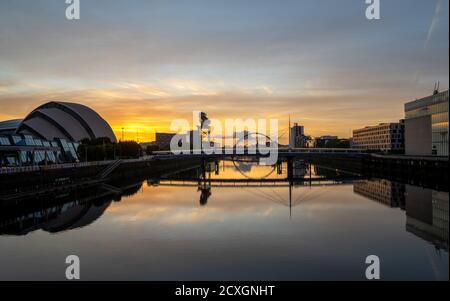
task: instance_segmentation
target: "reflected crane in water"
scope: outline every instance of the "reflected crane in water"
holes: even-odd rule
[[[212,187],[229,188],[241,188],[245,191],[256,196],[290,208],[290,216],[292,216],[292,207],[299,205],[300,203],[314,199],[327,191],[322,189],[318,190],[311,189],[295,198],[293,196],[293,188],[299,186],[307,186],[311,188],[314,186],[323,186],[349,184],[355,179],[355,176],[338,178],[326,176],[316,177],[319,173],[317,166],[313,176],[313,166],[301,160],[288,160],[285,162],[280,161],[271,167],[263,166],[267,170],[257,177],[252,174],[252,169],[258,167],[257,162],[254,158],[247,158],[241,157],[228,160],[223,160],[223,169],[225,172],[225,161],[232,162],[232,166],[243,178],[223,178],[219,177],[220,173],[219,161],[209,161],[203,160],[199,168],[193,169],[188,169],[181,173],[167,175],[158,181],[158,185],[169,186],[197,187],[200,192],[200,198],[199,202],[201,206],[205,206],[212,193]],[[288,188],[288,196],[284,197],[274,189],[283,187]],[[279,177],[282,175],[287,173],[287,177]],[[148,183],[154,183],[154,180]]]

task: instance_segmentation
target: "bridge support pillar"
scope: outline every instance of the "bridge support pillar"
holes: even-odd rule
[[[282,165],[282,161],[279,160],[277,163],[276,167],[277,169],[277,174],[280,175],[282,174],[283,170]]]
[[[293,159],[290,157],[288,157],[287,160],[287,176],[289,180],[289,182],[292,182],[294,172],[293,174]]]

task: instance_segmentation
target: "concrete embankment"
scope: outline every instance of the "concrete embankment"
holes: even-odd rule
[[[359,174],[363,176],[370,177],[382,178],[394,181],[436,189],[448,191],[448,180],[449,162],[448,158],[442,157],[420,157],[396,155],[379,155],[373,154],[373,155],[361,158],[341,157],[326,158],[314,157],[309,158],[308,161],[314,164],[326,166]]]
[[[111,161],[105,163],[101,162],[97,164],[78,164],[66,165],[60,168],[46,168],[43,166],[33,170],[17,172],[0,173],[0,191],[4,192],[18,190],[22,190],[27,187],[33,188],[60,185],[79,185],[88,186],[99,182],[129,177],[142,176],[156,176],[160,173],[174,171],[185,168],[198,166],[201,160],[195,159],[182,159],[178,158],[172,159],[160,160],[153,158],[148,159]],[[105,171],[112,166],[115,167],[105,177]]]

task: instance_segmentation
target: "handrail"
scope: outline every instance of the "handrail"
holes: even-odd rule
[[[131,163],[148,161],[154,158],[154,156],[143,156],[143,157],[135,159],[106,160],[104,161],[81,162],[77,163],[68,163],[58,164],[40,165],[12,167],[0,167],[0,174],[10,174],[17,173],[38,171],[47,170],[54,170],[63,169],[84,167],[99,166],[111,165],[112,163],[123,162]]]
[[[272,151],[276,151],[279,153],[368,153],[362,149],[348,148],[263,148],[264,152]],[[237,154],[241,154],[234,151],[257,151],[257,148],[224,148],[226,149],[221,148],[217,148],[215,154],[231,154],[229,155]],[[202,150],[196,149],[192,150],[188,149],[186,150],[181,150],[185,153],[179,155],[186,155],[188,156],[194,154],[202,154]],[[169,150],[165,151],[154,151],[153,154],[157,155],[171,155],[174,153]]]
[[[9,167],[4,167],[0,168],[0,174],[9,174],[14,173],[29,172],[45,170],[52,170],[83,167],[96,166],[100,166],[109,164],[114,161],[96,161],[94,162],[85,162],[73,163],[55,164],[34,166]]]
[[[84,162],[74,163],[54,164],[35,166],[7,167],[0,167],[0,174],[10,174],[28,172],[47,170],[53,170],[73,168],[84,167],[110,165],[118,160],[108,160],[104,161]],[[327,148],[265,148],[264,151],[277,151],[280,153],[355,153],[359,154],[366,153],[362,150],[358,149]],[[147,161],[157,158],[171,157],[174,154],[170,151],[154,151],[154,155],[146,156],[135,159],[122,159],[121,162],[131,163]],[[235,149],[222,149],[223,154],[228,155],[235,155],[235,153],[227,153],[227,151],[235,151]],[[188,156],[192,155],[191,153],[187,154],[175,155],[178,156]]]

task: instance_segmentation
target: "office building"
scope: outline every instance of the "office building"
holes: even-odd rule
[[[304,134],[304,127],[295,123],[293,127],[290,128],[289,144],[290,148],[301,148],[306,147],[307,141],[306,137]]]
[[[405,105],[405,155],[436,156],[449,156],[448,148],[449,128],[449,91],[439,92],[436,90],[433,95],[407,103]]]
[[[369,126],[364,128],[353,130],[352,147],[354,148],[372,151],[377,151],[393,153],[402,153],[404,150],[404,121],[402,120],[397,123],[384,123],[374,126]]]

